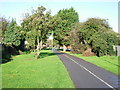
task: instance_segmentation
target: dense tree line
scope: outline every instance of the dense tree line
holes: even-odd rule
[[[76,47],[76,49],[74,51],[78,52],[79,53],[81,53],[87,49],[87,48],[91,48],[92,50],[92,52],[96,53],[94,54],[98,56],[109,55],[113,55],[114,53],[113,47],[114,45],[118,45],[118,43],[117,32],[116,34],[108,24],[108,22],[104,19],[95,18],[91,18],[89,19],[85,22],[83,23],[79,23],[78,25],[78,23],[74,25],[72,31],[74,34],[73,33],[71,37],[72,41],[71,43],[72,43],[73,50]],[[81,50],[77,48],[79,48],[83,49]],[[79,52],[78,51],[76,50],[79,50]],[[74,37],[74,41],[73,39]]]
[[[66,50],[65,46],[71,46],[72,48],[72,52],[75,53],[82,53],[90,47],[93,53],[98,56],[107,55],[111,55],[114,53],[113,46],[118,44],[118,42],[117,33],[114,32],[105,19],[93,18],[88,19],[86,22],[80,23],[78,13],[72,8],[60,10],[56,15],[52,16],[50,11],[46,11],[46,8],[42,6],[41,6],[37,8],[37,10],[31,10],[31,13],[26,13],[24,18],[21,24],[21,26],[18,26],[15,20],[13,19],[10,21],[9,21],[5,18],[1,17],[0,20],[1,25],[2,23],[2,31],[0,35],[0,36],[2,39],[2,44],[6,46],[7,47],[12,47],[16,49],[17,51],[21,50],[24,51],[25,49],[25,47],[30,50],[32,50],[36,52],[36,58],[38,58],[38,56],[40,53],[40,51],[42,48],[43,43],[46,43],[48,38],[51,35],[49,34],[53,34],[54,38],[54,46],[58,46],[57,45],[61,46],[65,47],[62,49],[65,51]],[[27,44],[25,45],[24,41],[25,42],[26,40]]]

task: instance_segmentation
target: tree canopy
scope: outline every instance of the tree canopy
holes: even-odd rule
[[[37,48],[39,48],[40,44],[40,42],[43,42],[41,41],[47,39],[47,34],[51,27],[50,24],[51,22],[50,21],[52,17],[50,14],[50,13],[48,10],[45,14],[44,12],[46,9],[45,7],[41,6],[40,8],[39,6],[37,10],[34,10],[34,13],[28,17],[23,20],[22,24],[21,24],[23,29],[23,33],[25,37],[25,38],[28,42],[29,47],[33,48],[37,47],[35,46],[38,45]]]
[[[70,36],[69,38],[70,35],[71,27],[73,23],[78,22],[79,22],[79,18],[78,13],[73,9],[75,8],[72,8],[68,9],[64,9],[59,11],[57,15],[59,23],[58,24],[54,32],[54,36],[55,40],[57,40],[59,45],[63,46],[62,45],[68,46],[66,45],[70,45]]]
[[[15,20],[13,18],[12,21],[8,24],[7,29],[4,33],[4,37],[3,42],[5,45],[14,46],[19,46],[20,45],[20,41],[21,37],[19,33],[19,26],[17,26],[17,24]]]
[[[24,32],[22,32],[25,37],[25,40],[28,41],[29,44],[26,45],[31,49],[35,49],[33,50],[37,49],[39,53],[42,48],[42,43],[46,41],[49,35],[48,35],[50,31],[51,33],[52,29],[53,31],[56,24],[56,18],[50,15],[51,14],[50,11],[46,11],[45,13],[46,8],[42,6],[40,7],[38,7],[37,10],[32,10],[35,12],[31,13],[33,14],[24,19],[21,25],[22,25],[23,30],[22,31]]]
[[[104,19],[95,18],[91,18],[86,21],[86,22],[79,24],[80,26],[80,28],[76,28],[79,30],[77,30],[80,34],[81,32],[81,36],[77,38],[82,38],[82,42],[84,40],[87,44],[87,46],[88,44],[90,48],[91,47],[93,52],[98,56],[106,55],[110,55],[113,54],[113,45],[116,45],[117,43],[117,39],[118,41],[116,33],[113,30],[112,32],[112,28],[109,25],[107,21]]]
[[[3,39],[2,43],[7,46],[11,46],[21,48],[19,47],[23,48],[25,46],[29,49],[33,49],[35,52],[37,49],[37,58],[40,53],[40,51],[42,48],[43,43],[46,43],[50,35],[53,34],[54,38],[54,45],[58,46],[63,46],[65,47],[70,45],[71,47],[72,45],[72,52],[77,53],[83,53],[88,47],[91,48],[95,55],[99,56],[106,55],[111,55],[114,53],[113,46],[118,44],[117,32],[116,34],[109,25],[106,19],[94,18],[90,18],[85,22],[81,23],[80,21],[79,23],[79,18],[78,14],[75,10],[74,8],[64,9],[60,10],[56,15],[52,16],[50,11],[46,11],[46,8],[42,6],[41,6],[36,9],[31,10],[31,13],[25,13],[25,15],[26,15],[21,24],[21,26],[18,26],[15,20],[13,18],[10,22],[6,20],[8,19],[2,18],[0,18],[0,22],[2,26],[2,31],[0,37],[4,38]],[[27,40],[28,44],[24,45],[25,40],[26,42]],[[65,50],[67,49],[63,48],[65,52]]]
[[[0,41],[1,43],[3,39],[5,34],[5,31],[7,31],[7,27],[9,23],[9,21],[4,17],[0,17],[0,29],[1,27],[0,32]]]

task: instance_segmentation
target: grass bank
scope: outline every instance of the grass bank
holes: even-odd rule
[[[5,88],[74,88],[74,86],[72,80],[70,78],[68,73],[66,69],[62,63],[59,59],[58,56],[53,53],[49,50],[42,50],[41,53],[40,58],[37,60],[35,60],[34,55],[29,54],[14,56],[12,58],[13,60],[9,62],[2,64],[2,87]]]
[[[102,68],[104,68],[104,69],[109,71],[115,74],[120,76],[120,72],[118,71],[120,68],[119,62],[118,58],[120,58],[120,56],[103,56],[99,57],[95,56],[91,56],[87,57],[81,55],[83,54],[73,54],[69,52],[65,52],[68,54],[75,56],[84,60],[91,63],[96,65]]]

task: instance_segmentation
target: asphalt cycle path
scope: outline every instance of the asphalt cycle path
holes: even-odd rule
[[[118,76],[114,74],[99,67],[95,65],[85,61],[81,59],[71,55],[63,53],[58,52],[57,50],[53,48],[52,51],[57,54],[60,59],[63,63],[67,70],[76,88],[101,88],[101,90],[107,89],[108,90],[108,89],[111,90],[119,90],[118,88],[120,87],[120,83],[119,83],[120,81]]]

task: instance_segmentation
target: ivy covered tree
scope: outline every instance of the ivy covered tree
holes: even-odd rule
[[[79,22],[79,18],[78,13],[73,9],[75,8],[71,8],[69,9],[64,9],[59,11],[57,15],[59,22],[55,30],[54,35],[55,40],[57,40],[59,45],[63,46],[63,49],[65,52],[66,48],[64,48],[68,45],[70,45],[70,36],[71,26],[74,24],[72,23]]]

